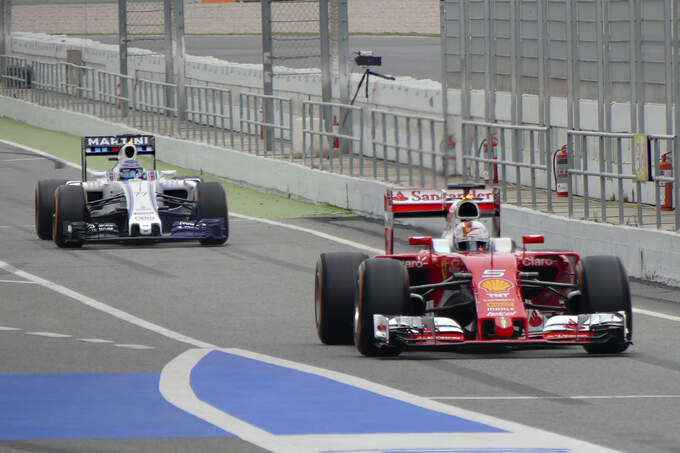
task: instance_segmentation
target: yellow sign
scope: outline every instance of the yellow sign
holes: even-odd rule
[[[508,282],[504,280],[498,279],[490,279],[482,282],[480,286],[488,291],[507,291],[512,285]]]
[[[649,140],[646,135],[638,134],[633,137],[633,160],[634,182],[646,182],[650,181],[650,155]]]

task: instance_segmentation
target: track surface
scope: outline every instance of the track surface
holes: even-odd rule
[[[51,162],[5,146],[0,149],[0,261],[153,323],[213,345],[251,351],[356,376],[444,403],[624,451],[679,452],[680,386],[680,290],[633,282],[634,307],[676,317],[671,320],[640,314],[635,317],[635,345],[622,356],[592,357],[575,348],[531,350],[498,353],[408,352],[396,359],[375,360],[361,357],[352,346],[320,346],[313,327],[313,266],[320,252],[349,250],[346,246],[305,233],[240,218],[232,218],[232,236],[225,247],[205,248],[192,244],[143,247],[99,246],[73,250],[60,250],[50,241],[38,241],[33,229],[33,189],[37,179],[51,177],[78,178],[76,169],[55,169]],[[0,269],[0,440],[0,451],[224,451],[257,452],[261,449],[172,406],[157,395],[158,378],[165,365],[194,346],[162,336],[82,304],[6,270]],[[362,218],[303,218],[285,221],[378,248],[382,245],[382,225]],[[245,378],[230,385],[248,387],[256,384]],[[398,234],[401,248],[409,232],[401,229]]]
[[[440,37],[390,36],[350,36],[349,51],[368,50],[373,51],[374,55],[382,56],[382,66],[373,69],[379,73],[402,77],[407,76],[418,79],[441,80]],[[186,52],[191,55],[200,56],[209,56],[237,63],[262,64],[262,40],[260,36],[186,36]],[[163,54],[163,41],[144,40],[132,40],[129,46],[147,49]],[[110,44],[117,44],[117,38],[110,36],[90,36],[91,39]],[[350,71],[359,73],[363,71],[360,67],[353,66]],[[291,65],[289,61],[283,60],[274,64]]]

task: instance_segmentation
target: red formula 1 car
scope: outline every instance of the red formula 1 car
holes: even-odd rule
[[[527,244],[541,244],[545,239],[540,235],[523,235],[523,247],[519,250],[512,239],[500,237],[500,204],[498,191],[470,184],[451,186],[447,189],[390,189],[385,196],[385,254],[372,258],[360,253],[324,253],[317,262],[315,280],[315,309],[317,333],[324,344],[354,344],[362,354],[369,356],[397,355],[409,347],[448,347],[488,344],[523,346],[553,344],[581,345],[589,354],[622,353],[632,342],[632,310],[627,274],[620,260],[613,256],[593,256],[581,258],[575,252],[526,250]],[[409,244],[423,247],[419,252],[393,254],[393,218],[403,216],[434,216],[446,216],[446,226],[442,238],[410,237]],[[491,223],[489,236],[484,222]]]

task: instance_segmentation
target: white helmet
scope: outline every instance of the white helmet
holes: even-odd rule
[[[487,250],[489,246],[489,235],[487,230],[483,223],[479,221],[473,220],[460,222],[454,229],[452,240],[453,241],[452,248],[459,251],[472,251]]]

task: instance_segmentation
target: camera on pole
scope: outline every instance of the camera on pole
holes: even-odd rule
[[[369,88],[369,77],[372,75],[388,80],[395,80],[394,77],[381,74],[370,69],[371,66],[382,66],[382,57],[373,55],[373,51],[360,50],[355,52],[355,56],[354,59],[356,64],[364,68],[364,72],[350,104],[354,104],[358,93],[365,80],[365,97],[368,98]]]

